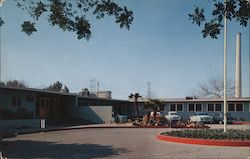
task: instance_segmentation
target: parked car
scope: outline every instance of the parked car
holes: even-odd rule
[[[167,115],[165,115],[165,118],[170,121],[180,121],[181,120],[181,116],[180,115],[179,116],[177,112],[173,111],[169,111]]]
[[[224,122],[224,114],[221,112],[219,113],[214,116],[213,117],[213,123],[223,124]],[[229,124],[233,124],[234,118],[231,116],[232,115],[228,113],[227,116],[227,123]]]
[[[195,115],[189,117],[190,121],[193,122],[199,122],[208,123],[212,123],[213,119],[213,117],[204,112],[196,112]]]

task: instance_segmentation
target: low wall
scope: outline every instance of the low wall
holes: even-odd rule
[[[99,123],[108,122],[112,120],[112,106],[87,106],[83,107],[82,113],[82,117],[85,119],[94,123]]]
[[[18,119],[16,120],[0,120],[0,127],[1,129],[16,128],[25,127],[40,128],[40,120],[38,119]]]

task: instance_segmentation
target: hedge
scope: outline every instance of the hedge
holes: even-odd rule
[[[188,129],[190,130],[174,130],[169,132],[165,132],[161,133],[161,135],[165,135],[179,137],[189,138],[204,139],[210,139],[221,140],[225,139],[234,140],[250,140],[250,130],[242,130],[230,129],[225,133],[224,134],[223,129],[197,129],[193,130]]]

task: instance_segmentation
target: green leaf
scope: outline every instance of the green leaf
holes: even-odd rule
[[[37,31],[35,27],[35,23],[33,23],[29,21],[24,21],[22,25],[21,24],[22,29],[22,33],[23,32],[29,36],[32,34],[34,34],[32,33]]]

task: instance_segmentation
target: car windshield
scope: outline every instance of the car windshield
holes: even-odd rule
[[[177,113],[175,112],[171,112],[170,115],[177,115]]]

